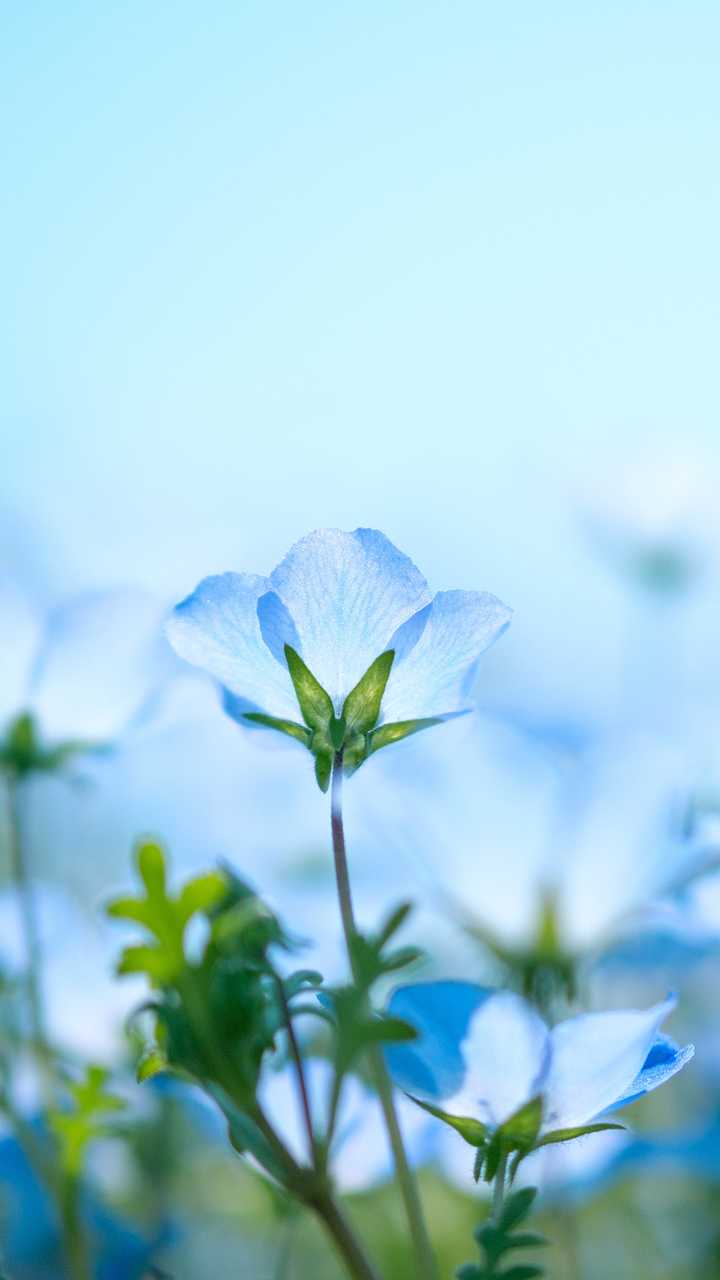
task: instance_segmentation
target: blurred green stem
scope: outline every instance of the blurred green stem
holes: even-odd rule
[[[376,1086],[392,1150],[398,1182],[402,1196],[415,1250],[418,1269],[418,1280],[437,1280],[437,1267],[425,1221],[417,1185],[408,1161],[393,1099],[392,1086],[381,1051],[377,1049],[369,1054]],[[357,981],[353,956],[352,941],[357,932],[355,922],[345,840],[342,807],[342,790],[343,764],[342,751],[334,756],[331,786],[331,828],[336,880],[341,918],[353,978]]]
[[[499,1221],[503,1207],[505,1195],[508,1156],[506,1154],[500,1157],[494,1183],[492,1209],[492,1221],[496,1226]]]
[[[25,954],[25,981],[30,1033],[34,1051],[42,1066],[43,1072],[47,1077],[49,1054],[45,1026],[41,976],[42,970],[42,953],[39,928],[32,887],[25,853],[20,812],[20,792],[21,784],[15,776],[8,775],[6,780],[7,820],[10,872],[17,894]]]

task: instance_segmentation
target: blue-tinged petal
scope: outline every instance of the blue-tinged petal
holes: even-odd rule
[[[447,591],[436,594],[420,635],[405,656],[400,656],[405,648],[402,629],[397,638],[401,645],[399,656],[393,666],[383,700],[382,717],[385,722],[449,715],[467,709],[471,702],[470,693],[477,662],[480,656],[502,633],[510,623],[512,611],[490,593],[468,591]]]
[[[41,634],[41,620],[38,612],[24,594],[13,583],[1,582],[0,587],[0,732],[7,721],[26,709],[32,667],[39,647]]]
[[[268,580],[255,575],[228,573],[204,579],[190,596],[176,607],[167,622],[167,634],[177,653],[187,661],[206,670],[237,698],[246,700],[248,706],[279,718],[298,719],[298,707],[287,667],[275,658],[262,636],[258,614],[258,600],[268,592]]]
[[[455,1096],[446,1101],[444,1109],[453,1115],[474,1117],[490,1126],[498,1126],[542,1090],[550,1062],[550,1037],[545,1023],[526,1001],[512,992],[497,992],[486,1000],[473,1014],[466,1035],[460,1046],[466,1069],[462,1086]]]
[[[465,1077],[466,1067],[461,1050],[472,1016],[492,993],[489,989],[459,981],[436,981],[401,986],[392,993],[387,1011],[411,1024],[419,1034],[416,1040],[389,1045],[385,1050],[388,1069],[396,1084],[405,1091],[424,1100],[439,1104],[459,1091]]]
[[[669,1036],[659,1035],[653,1044],[642,1068],[626,1093],[607,1109],[608,1113],[633,1102],[642,1096],[658,1087],[684,1067],[694,1055],[694,1046],[690,1044],[680,1048]]]
[[[388,647],[392,636],[403,623],[430,601],[426,581],[411,561],[377,530],[359,529],[351,533],[332,529],[315,531],[296,543],[271,576],[271,584],[289,610],[300,639],[300,653],[308,667],[332,698],[338,713],[346,696],[376,658]]]
[[[671,998],[645,1011],[628,1010],[581,1015],[559,1023],[552,1031],[552,1058],[546,1092],[547,1101],[545,1130],[586,1124],[630,1094],[656,1040],[660,1026],[675,1006],[675,1001]]]
[[[32,678],[30,708],[39,720],[42,735],[52,740],[71,739],[106,742],[116,738],[141,712],[170,670],[172,656],[162,635],[164,604],[145,592],[129,588],[88,594],[59,607],[50,616]]]

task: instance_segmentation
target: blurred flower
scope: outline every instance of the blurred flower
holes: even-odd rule
[[[346,1193],[361,1191],[393,1176],[393,1159],[377,1097],[355,1075],[348,1075],[344,1081],[330,1163],[331,1172],[340,1190]],[[265,1072],[261,1082],[260,1101],[295,1158],[305,1162],[309,1157],[307,1136],[302,1119],[297,1080],[291,1063],[281,1070]],[[420,1164],[429,1159],[434,1148],[433,1131],[436,1127],[420,1110],[401,1098],[398,1109],[403,1134],[411,1163]],[[304,1072],[314,1121],[326,1114],[333,1082],[333,1067],[326,1059],[308,1056],[304,1061]]]
[[[474,1119],[493,1132],[536,1096],[543,1097],[541,1135],[588,1125],[653,1090],[681,1069],[693,1055],[693,1046],[680,1049],[658,1030],[676,1004],[671,998],[645,1011],[627,1010],[579,1015],[549,1028],[532,1007],[518,995],[459,982],[435,982],[399,987],[389,1001],[389,1011],[417,1028],[418,1039],[385,1048],[386,1058],[394,1081],[411,1096],[440,1108],[447,1116]]]
[[[359,783],[360,796],[373,842],[394,856],[424,889],[437,914],[462,925],[501,951],[532,947],[543,930],[545,942],[577,956],[605,948],[618,936],[638,933],[653,921],[648,907],[702,867],[707,855],[684,825],[689,787],[684,776],[686,762],[665,742],[639,735],[609,736],[583,748],[559,752],[537,751],[509,726],[475,717],[446,726],[441,743],[419,737],[379,764],[372,789]]]
[[[359,764],[371,750],[467,709],[478,658],[509,624],[511,612],[491,594],[469,591],[445,591],[432,597],[425,580],[412,563],[378,531],[359,529],[352,533],[320,529],[298,542],[268,578],[233,573],[207,578],[176,608],[168,624],[168,636],[180,656],[210,672],[226,689],[225,707],[239,722],[278,729],[305,744],[319,759],[345,747],[346,763]],[[300,707],[304,724],[296,721]],[[390,661],[377,665],[384,654]]]
[[[69,747],[95,747],[110,743],[140,715],[169,669],[169,654],[161,633],[162,607],[152,596],[129,588],[88,594],[57,607],[43,619],[17,588],[0,587],[0,734],[6,739],[0,756],[5,766],[25,774],[34,767],[46,768],[53,763],[53,753]]]
[[[62,1240],[53,1206],[21,1147],[14,1138],[6,1137],[0,1141],[0,1185],[3,1203],[2,1260],[17,1280],[54,1280],[65,1273]],[[104,1208],[91,1192],[85,1191],[82,1204],[82,1220],[90,1245],[93,1280],[141,1280],[148,1275],[154,1257],[165,1240],[166,1232],[153,1241],[146,1240],[126,1221]]]

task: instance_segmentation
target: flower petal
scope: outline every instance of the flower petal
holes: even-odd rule
[[[427,583],[411,561],[378,531],[360,528],[351,533],[328,529],[315,531],[296,543],[270,577],[271,586],[287,607],[300,637],[300,653],[310,670],[331,697],[339,714],[345,697],[377,657],[389,647],[389,641],[399,626],[429,602]]]
[[[542,1090],[550,1059],[550,1041],[548,1029],[538,1014],[519,996],[510,992],[497,992],[486,1000],[473,1015],[460,1048],[466,1067],[466,1074],[461,1088],[455,1096],[447,1100],[445,1108],[450,1114],[474,1117],[491,1126],[499,1125]]]
[[[635,1101],[642,1096],[658,1087],[684,1067],[694,1055],[694,1046],[690,1044],[681,1048],[668,1036],[658,1035],[649,1053],[641,1070],[624,1096],[607,1108],[605,1114],[614,1111]]]
[[[421,1099],[441,1104],[462,1087],[466,1069],[460,1047],[474,1013],[488,998],[490,991],[474,984],[456,981],[438,981],[406,985],[396,989],[389,1000],[388,1013],[409,1022],[418,1032],[417,1040],[386,1046],[385,1055],[391,1076],[400,1088]]]
[[[630,1010],[582,1015],[561,1022],[551,1031],[552,1057],[547,1086],[546,1130],[580,1125],[591,1122],[598,1115],[629,1097],[655,1043],[659,1027],[674,1007],[675,999],[669,999],[647,1010],[641,1011]]]
[[[268,591],[268,580],[255,575],[227,573],[204,579],[190,596],[176,607],[167,622],[167,635],[176,652],[187,661],[205,669],[235,696],[247,702],[246,710],[255,709],[280,718],[299,719],[299,712],[288,670],[273,654],[263,638],[258,617],[258,602]]]
[[[502,633],[510,623],[512,611],[490,593],[468,591],[446,591],[435,596],[424,626],[415,643],[407,651],[405,631],[416,624],[413,618],[392,639],[398,646],[398,656],[391,672],[383,703],[383,721],[390,722],[422,717],[446,716],[467,709],[470,704],[469,696],[479,657]]]
[[[52,740],[77,739],[103,743],[112,740],[138,716],[164,676],[169,674],[172,658],[161,632],[165,606],[151,595],[131,588],[85,595],[56,609],[50,617],[32,678],[30,708],[39,720],[42,735]]]

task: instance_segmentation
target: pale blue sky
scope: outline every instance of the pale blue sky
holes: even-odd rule
[[[269,569],[293,539],[316,524],[378,525],[413,555],[436,585],[486,586],[509,600],[533,633],[564,628],[562,594],[576,574],[592,585],[576,644],[586,641],[615,590],[588,560],[572,522],[582,480],[653,441],[697,442],[718,453],[719,8],[708,0],[678,2],[362,3],[34,3],[5,5],[0,100],[2,121],[5,479],[11,510],[54,586],[69,587],[123,578],[182,593],[204,572],[228,567]]]

